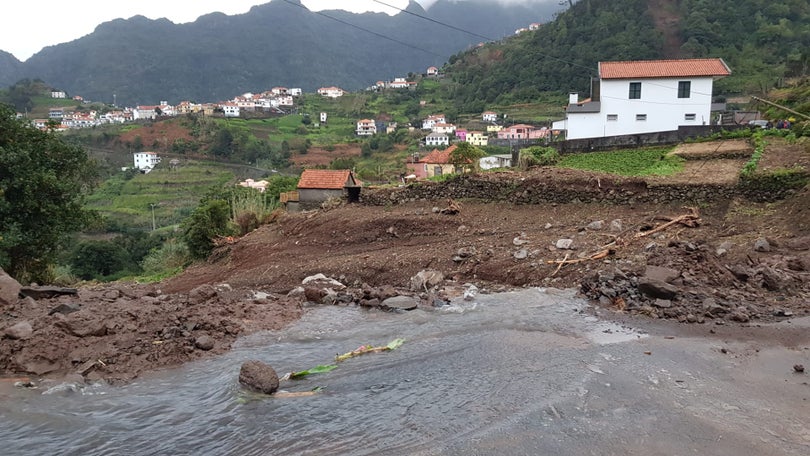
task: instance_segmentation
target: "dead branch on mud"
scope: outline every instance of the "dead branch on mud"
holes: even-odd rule
[[[461,211],[462,205],[451,198],[448,198],[448,207],[441,210],[440,213],[447,215],[456,215]]]
[[[689,213],[676,217],[672,218],[667,222],[653,229],[635,234],[634,238],[641,238],[664,230],[674,225],[680,224],[689,227],[696,227],[700,225],[700,216],[697,208],[693,207],[683,207],[689,211]]]
[[[662,216],[657,216],[653,219],[669,220],[667,222],[650,230],[637,233],[631,237],[626,237],[627,231],[615,237],[613,241],[601,247],[594,253],[586,257],[574,259],[569,259],[569,254],[568,252],[562,260],[547,260],[546,264],[557,264],[557,267],[550,277],[555,276],[561,269],[565,265],[574,264],[603,259],[610,255],[615,254],[617,247],[629,245],[633,240],[642,238],[665,230],[670,227],[677,225],[682,225],[688,227],[695,227],[699,226],[701,222],[698,209],[694,207],[683,207],[689,212],[683,215],[674,217]]]

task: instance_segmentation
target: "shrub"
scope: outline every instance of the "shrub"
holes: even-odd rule
[[[519,165],[522,169],[527,169],[534,166],[550,166],[555,164],[560,161],[560,156],[556,149],[550,147],[535,146],[520,150]]]

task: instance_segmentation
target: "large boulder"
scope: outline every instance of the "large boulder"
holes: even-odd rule
[[[74,296],[78,294],[78,290],[75,288],[71,288],[52,286],[26,286],[20,288],[20,294],[25,297],[30,297],[36,300],[54,298],[59,296],[68,295]]]
[[[638,290],[644,295],[654,299],[671,300],[675,298],[679,291],[677,287],[662,281],[647,277],[642,277],[638,283]]]
[[[647,265],[645,271],[645,277],[667,283],[671,283],[681,275],[680,271],[665,267]]]
[[[393,310],[405,310],[407,311],[416,309],[418,307],[419,301],[418,299],[413,297],[407,296],[394,296],[386,299],[382,301],[380,306],[384,309]]]
[[[0,268],[0,306],[6,306],[15,304],[17,301],[21,287],[19,283]]]
[[[271,394],[278,390],[279,386],[279,379],[275,370],[269,365],[260,361],[254,360],[250,360],[242,364],[239,375],[239,383],[251,390],[265,394]]]

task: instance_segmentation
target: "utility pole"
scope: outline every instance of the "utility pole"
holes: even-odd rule
[[[807,115],[781,105],[772,102],[755,96],[750,97],[756,101],[762,102],[775,107],[783,110],[792,114],[797,115],[806,119],[810,120],[810,116]]]
[[[155,231],[156,229],[155,210],[156,203],[150,203],[150,205],[152,213],[152,231]]]

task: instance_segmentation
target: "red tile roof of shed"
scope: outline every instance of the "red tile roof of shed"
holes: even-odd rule
[[[454,145],[446,149],[442,150],[435,149],[431,152],[419,160],[420,163],[437,164],[450,164],[450,153],[457,147]]]
[[[669,60],[599,62],[599,74],[602,79],[645,78],[668,77],[713,76],[727,76],[732,73],[725,62],[719,58],[711,59],[691,59]]]
[[[358,184],[354,179],[351,170],[327,170],[305,169],[301,176],[297,188],[302,189],[343,189],[349,181],[349,185]]]

